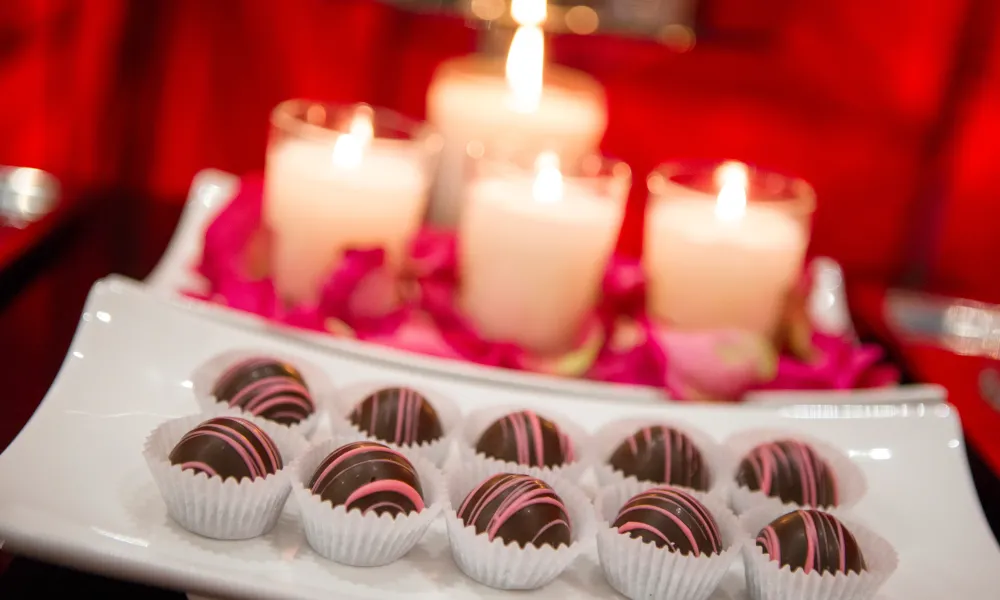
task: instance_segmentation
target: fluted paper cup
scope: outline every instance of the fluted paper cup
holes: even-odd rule
[[[293,494],[297,503],[308,543],[318,554],[338,563],[361,567],[383,566],[399,560],[417,544],[433,521],[449,504],[447,488],[443,475],[431,462],[421,455],[404,449],[399,451],[415,466],[426,503],[422,511],[394,516],[387,514],[363,513],[359,510],[347,511],[343,505],[335,507],[311,491],[309,483],[320,463],[331,453],[345,444],[366,439],[359,435],[346,435],[314,444],[291,468]]]
[[[523,548],[514,542],[506,543],[500,538],[489,540],[487,533],[477,533],[474,526],[466,526],[456,511],[468,493],[487,477],[479,477],[474,470],[458,469],[449,475],[449,488],[453,508],[446,511],[445,516],[453,558],[461,570],[472,579],[487,586],[503,590],[531,590],[545,586],[558,577],[593,540],[596,519],[593,506],[584,493],[572,483],[563,479],[538,477],[551,486],[565,504],[571,527],[571,544],[554,548],[549,545],[539,547],[529,544]]]
[[[282,511],[290,491],[289,464],[306,449],[307,443],[301,435],[285,427],[229,409],[216,409],[207,413],[170,420],[157,427],[145,440],[143,454],[155,482],[165,503],[169,516],[184,529],[205,537],[223,540],[249,539],[264,534],[274,527]],[[216,416],[237,416],[252,421],[271,437],[281,454],[284,468],[263,478],[237,480],[230,478],[210,477],[206,474],[183,469],[169,461],[169,454],[184,435],[202,423]]]
[[[309,361],[298,356],[266,349],[247,349],[230,350],[219,354],[202,364],[191,376],[193,392],[200,406],[207,410],[213,410],[224,405],[217,400],[213,393],[214,386],[222,375],[239,361],[250,358],[270,358],[290,364],[299,370],[305,381],[315,408],[314,413],[296,424],[286,425],[274,422],[276,426],[285,427],[306,437],[311,436],[325,413],[327,406],[334,400],[336,392],[329,378],[323,370]],[[240,410],[245,414],[251,413]]]
[[[827,512],[837,517],[854,536],[866,563],[866,569],[861,573],[820,573],[813,571],[807,574],[800,569],[794,571],[788,566],[782,567],[753,542],[744,547],[743,556],[747,579],[747,589],[752,600],[869,600],[875,597],[878,591],[895,570],[898,564],[898,555],[890,543],[863,525],[843,516],[843,511],[832,510]],[[742,527],[755,538],[759,531],[779,516],[798,509],[766,503],[740,516]]]
[[[628,419],[611,423],[598,430],[585,452],[585,460],[594,471],[599,485],[603,487],[614,486],[627,481],[639,483],[639,479],[614,468],[609,463],[610,458],[620,444],[642,427],[661,426],[672,428],[688,436],[701,453],[703,460],[709,471],[709,488],[705,490],[696,490],[720,496],[728,496],[732,483],[733,460],[727,448],[699,429],[677,420],[637,419]],[[654,485],[664,485],[663,483],[649,482]]]
[[[730,495],[730,505],[739,514],[764,504],[784,506],[786,513],[801,506],[794,503],[785,503],[779,498],[735,484],[735,476],[740,463],[749,451],[760,444],[780,440],[794,440],[810,446],[830,467],[836,479],[838,502],[835,507],[812,507],[846,509],[855,505],[867,493],[867,481],[861,469],[844,452],[829,444],[813,437],[795,432],[779,430],[752,430],[730,436],[724,443],[733,459],[730,478],[733,482]]]
[[[698,556],[684,555],[620,532],[612,525],[623,505],[635,495],[648,489],[668,486],[632,480],[601,490],[597,501],[598,523],[597,544],[602,568],[609,584],[622,594],[633,600],[704,600],[710,597],[748,544],[748,537],[735,515],[726,505],[725,500],[712,494],[687,490],[705,506],[715,519],[723,544],[723,550],[719,554]]]
[[[437,466],[442,468],[448,458],[455,439],[461,432],[461,415],[455,403],[445,394],[424,386],[419,387],[392,381],[384,382],[366,381],[339,388],[333,407],[334,417],[333,421],[335,433],[351,435],[356,434],[363,435],[368,439],[382,443],[399,450],[411,450],[424,456]],[[435,410],[441,423],[443,435],[438,439],[409,446],[400,445],[376,437],[363,431],[357,426],[350,422],[350,415],[354,408],[370,395],[380,390],[393,387],[403,387],[412,389],[420,393]]]
[[[588,467],[583,450],[589,439],[583,429],[564,416],[549,411],[520,406],[500,405],[474,411],[466,417],[459,440],[459,457],[464,470],[480,481],[498,473],[517,473],[530,475],[547,481],[559,478],[577,483]],[[477,452],[476,448],[479,438],[492,423],[506,415],[524,410],[530,410],[536,414],[554,423],[569,439],[573,448],[574,459],[564,464],[550,467],[541,467],[502,460]]]

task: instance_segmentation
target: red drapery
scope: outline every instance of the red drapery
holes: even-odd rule
[[[476,34],[457,18],[403,13],[372,0],[307,0],[216,2],[177,0],[168,3],[80,2],[73,0],[8,0],[0,10],[4,43],[0,50],[0,93],[10,104],[0,123],[4,136],[0,162],[41,166],[84,186],[123,182],[157,202],[178,202],[196,170],[210,166],[238,172],[261,168],[270,108],[284,97],[303,96],[386,105],[417,117],[423,116],[425,90],[439,61],[474,49]],[[655,43],[599,37],[560,37],[552,41],[552,59],[592,72],[608,89],[610,125],[603,150],[631,162],[638,178],[662,160],[677,157],[735,157],[807,178],[820,194],[812,251],[837,257],[852,274],[890,278],[901,270],[911,205],[927,161],[927,137],[940,110],[968,0],[949,3],[897,0],[879,3],[771,0],[748,12],[736,0],[702,0],[701,22],[706,34],[691,52],[678,53]],[[954,183],[949,193],[944,237],[937,278],[968,294],[1000,298],[998,277],[981,277],[964,252],[979,254],[998,247],[989,232],[991,179],[986,151],[998,124],[990,102],[995,90],[983,90],[960,125]],[[638,252],[643,194],[637,193],[628,213],[622,248]]]

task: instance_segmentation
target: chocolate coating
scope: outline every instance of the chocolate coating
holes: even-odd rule
[[[806,574],[815,571],[821,573],[842,573],[851,572],[860,573],[866,569],[866,563],[854,536],[838,519],[829,513],[810,509],[794,511],[777,518],[759,532],[755,544],[782,566],[788,565],[792,571],[800,569]]]
[[[212,391],[217,401],[233,407],[238,407],[254,415],[287,425],[295,424],[305,419],[315,412],[315,407],[304,378],[294,366],[268,357],[256,357],[242,360],[234,364],[219,377]]]
[[[750,451],[739,465],[736,477],[737,484],[782,500],[786,502],[807,506],[835,506],[839,503],[836,477],[829,465],[808,445],[794,440],[780,440],[759,445]]]
[[[688,436],[678,430],[663,426],[643,427],[621,442],[609,460],[609,464],[615,469],[628,476],[634,476],[639,480],[687,487],[702,491],[708,490],[710,483],[709,469],[700,451]]]
[[[491,541],[498,537],[506,543],[513,542],[524,548],[528,543],[540,548],[546,544],[557,548],[571,543],[571,525],[567,510],[562,500],[551,487],[539,479],[524,474],[497,474],[482,482],[467,495],[457,513],[465,525],[475,527],[477,533],[486,533]]]
[[[378,439],[404,446],[408,446],[440,439],[443,434],[441,424],[436,411],[423,395],[416,391],[405,387],[394,387],[380,390],[367,397],[354,408],[349,417],[350,422],[366,433]]]
[[[334,507],[342,505],[349,511],[357,509],[363,514],[372,511],[379,515],[387,513],[393,516],[419,511],[424,508],[423,493],[417,472],[411,462],[398,451],[376,442],[359,441],[342,446],[327,456],[318,466],[309,484],[313,493],[330,502]]]
[[[540,467],[549,467],[558,466],[575,460],[573,442],[552,422],[528,410],[512,413],[499,419],[490,425],[481,435],[476,446],[476,451],[490,457],[519,464]]]
[[[686,555],[716,554],[722,551],[722,539],[715,519],[705,506],[688,492],[678,488],[663,486],[644,491],[634,496],[622,506],[613,524],[619,532],[669,550]]]
[[[203,422],[182,437],[169,454],[171,464],[179,465],[182,469],[205,473],[211,477],[242,479],[264,477],[281,469],[283,465],[281,454],[271,438],[255,424],[245,419],[234,417],[216,417]]]

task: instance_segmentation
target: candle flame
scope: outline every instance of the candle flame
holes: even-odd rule
[[[347,131],[338,137],[333,147],[333,161],[336,166],[344,168],[357,168],[361,163],[366,149],[370,144],[374,135],[373,126],[373,111],[370,106],[362,105],[357,108]]]
[[[510,8],[512,17],[517,24],[521,26],[540,26],[547,19],[547,0],[512,0]]]
[[[736,222],[742,219],[746,211],[747,197],[747,189],[749,177],[747,166],[741,162],[726,162],[718,168],[715,174],[716,180],[720,188],[715,207],[715,215],[719,220],[729,222]]]
[[[555,203],[562,200],[564,184],[560,166],[559,158],[554,152],[548,151],[540,154],[535,161],[535,178],[532,188],[533,199],[540,203]]]
[[[511,104],[513,109],[519,112],[532,112],[537,110],[542,95],[544,63],[544,35],[540,26],[547,19],[547,0],[514,0],[511,4],[511,13],[513,18],[519,25],[512,40],[506,63],[506,78],[511,94]]]

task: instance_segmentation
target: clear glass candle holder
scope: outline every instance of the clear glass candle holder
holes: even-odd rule
[[[812,187],[805,181],[737,163],[671,163],[661,166],[647,180],[649,195],[646,211],[643,265],[647,276],[647,309],[654,318],[675,327],[687,329],[741,329],[770,336],[776,331],[789,291],[801,275],[816,198]]]
[[[314,302],[325,279],[337,265],[344,251],[353,248],[383,248],[391,265],[398,265],[422,222],[427,204],[427,197],[442,140],[430,127],[391,111],[364,105],[335,105],[305,100],[289,100],[278,105],[272,113],[270,137],[266,160],[264,200],[264,220],[273,233],[272,272],[278,292],[287,305]]]
[[[547,64],[544,71],[544,80],[536,106],[519,106],[506,78],[504,60],[474,56],[466,56],[445,61],[436,71],[428,90],[427,101],[428,120],[440,131],[445,141],[428,218],[437,226],[455,228],[462,215],[461,190],[471,176],[466,158],[468,148],[484,147],[494,156],[527,156],[548,150],[554,151],[567,164],[573,164],[597,150],[607,124],[606,103],[603,89],[597,81],[587,74],[560,66]]]
[[[481,156],[474,161],[471,180],[465,189],[465,205],[458,231],[461,307],[481,335],[490,340],[512,342],[534,353],[546,355],[565,351],[578,343],[593,312],[606,266],[617,241],[631,180],[630,168],[624,163],[590,155],[570,164],[560,164],[554,152],[516,158]]]

